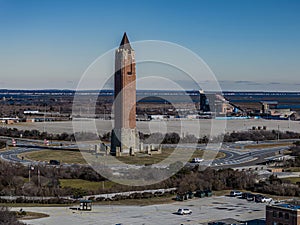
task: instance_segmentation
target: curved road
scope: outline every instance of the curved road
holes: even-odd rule
[[[222,168],[229,167],[247,166],[254,165],[258,163],[263,161],[267,157],[273,156],[280,151],[282,152],[283,150],[288,149],[288,146],[284,146],[260,149],[250,149],[246,152],[240,147],[244,144],[229,143],[225,143],[221,148],[220,152],[226,153],[224,158],[201,162],[200,165],[204,165],[214,167]],[[15,147],[9,150],[4,151],[0,152],[0,158],[4,160],[17,163],[21,163],[25,165],[36,164],[47,164],[44,162],[33,161],[27,160],[23,160],[18,157],[19,154],[29,152],[46,150],[42,148],[37,148],[37,144],[41,144],[38,142],[32,143],[32,147],[29,146],[25,147]],[[207,147],[204,145],[197,145],[197,146],[190,144],[181,144],[176,147],[183,148],[191,148],[204,149]],[[64,147],[65,148],[74,147],[74,143],[68,143],[71,145]],[[187,163],[188,166],[197,165],[194,163]],[[167,147],[174,147],[174,145],[164,145]],[[245,143],[244,145],[249,145],[249,143]],[[269,141],[264,143],[270,143]]]

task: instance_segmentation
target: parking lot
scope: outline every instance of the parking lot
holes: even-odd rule
[[[69,225],[79,224],[90,225],[98,224],[105,225],[113,225],[121,223],[123,225],[137,225],[160,224],[164,225],[197,224],[203,224],[209,221],[218,219],[231,218],[239,220],[248,220],[265,217],[265,203],[257,203],[240,198],[220,196],[222,197],[196,198],[181,202],[176,202],[169,204],[145,206],[130,206],[100,205],[93,205],[93,210],[89,212],[75,211],[70,210],[69,207],[34,207],[22,208],[25,210],[45,213],[50,215],[50,217],[36,220],[26,221],[26,223],[34,225],[58,225],[56,224]],[[179,208],[187,208],[193,211],[191,215],[179,215],[176,213]]]

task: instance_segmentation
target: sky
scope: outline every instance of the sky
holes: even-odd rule
[[[92,62],[103,54],[119,45],[124,31],[128,34],[130,41],[157,40],[172,42],[189,49],[202,58],[214,73],[223,90],[299,91],[300,90],[300,1],[296,0],[175,0],[124,1],[44,0],[0,0],[0,89],[76,89],[77,85],[83,74]],[[174,77],[174,80],[180,80],[185,83],[184,78]]]

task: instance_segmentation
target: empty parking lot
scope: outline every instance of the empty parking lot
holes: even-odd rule
[[[196,198],[192,200],[181,202],[176,202],[169,204],[145,206],[127,206],[105,205],[94,205],[91,212],[72,211],[67,207],[42,207],[36,208],[32,207],[23,209],[30,211],[42,212],[50,215],[50,217],[26,222],[33,225],[55,225],[59,224],[70,225],[79,224],[92,225],[96,224],[107,225],[112,225],[120,223],[124,225],[143,225],[158,224],[166,225],[185,224],[202,224],[211,220],[229,218],[233,218],[239,220],[248,220],[258,218],[264,218],[265,214],[265,204],[261,203],[249,202],[247,200],[222,196],[223,197],[200,198]],[[192,210],[192,215],[177,215],[176,213],[179,208],[188,208]]]

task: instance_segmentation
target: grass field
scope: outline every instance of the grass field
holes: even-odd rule
[[[59,180],[62,187],[62,188],[67,187],[76,188],[86,190],[96,191],[96,190],[104,188],[105,189],[111,188],[114,184],[113,182],[109,181],[100,182],[96,182],[88,181],[80,179],[61,179]]]
[[[43,151],[32,152],[20,154],[19,157],[25,156],[23,157],[26,159],[38,161],[45,161],[49,162],[51,159],[58,160],[62,163],[66,163],[71,164],[73,163],[78,164],[86,164],[86,162],[82,156],[80,152],[72,151],[49,150],[48,150],[41,150]]]
[[[145,154],[140,154],[142,155],[137,154],[136,156],[127,156],[117,157],[118,159],[119,160],[123,162],[128,164],[141,165],[148,164],[146,165],[155,164],[165,159],[173,153],[174,149],[168,148],[170,149],[163,149],[161,154],[155,154],[150,156]],[[196,150],[190,158],[191,161],[194,158],[202,158],[204,153],[204,150]],[[225,154],[221,152],[218,152],[216,157],[219,158],[225,157]],[[211,151],[212,158],[215,154],[215,153]],[[209,155],[209,150],[206,150],[206,154]],[[181,150],[184,151],[184,150],[185,149]]]
[[[285,169],[285,171],[296,172],[300,172],[300,167],[291,167],[287,169]]]
[[[297,184],[295,183],[300,182],[300,177],[289,177],[285,178],[282,178],[282,180],[287,180],[291,182],[292,183]]]
[[[268,148],[277,147],[286,146],[290,146],[294,144],[291,142],[287,142],[285,143],[274,143],[262,144],[246,145],[243,147],[246,149],[253,149]]]
[[[52,159],[58,160],[62,163],[66,163],[71,164],[73,163],[78,164],[87,164],[84,158],[81,154],[81,152],[66,151],[54,150],[43,150],[41,151],[19,154],[20,159],[23,155],[25,159],[40,161],[45,161],[49,162]],[[128,164],[140,165],[151,164],[155,164],[163,160],[169,156],[173,151],[173,149],[163,149],[162,154],[158,154],[150,156],[146,154],[138,154],[134,157],[130,156],[126,156],[118,157],[118,160]],[[202,150],[196,150],[190,159],[198,157],[202,158],[204,151]],[[216,157],[218,158],[226,157],[224,153],[219,152]],[[207,155],[211,154],[213,157],[215,153],[212,151],[206,150]],[[87,154],[92,156],[89,153]]]
[[[58,207],[67,206],[71,206],[74,204],[72,203],[73,204],[68,203],[64,204],[56,204],[40,203],[16,203],[12,202],[14,203],[0,203],[0,206],[6,206],[10,208],[19,207],[17,208],[21,207],[19,208],[26,207]]]
[[[19,212],[15,212],[17,213],[17,218],[23,220],[29,220],[42,218],[49,217],[49,215],[43,213],[39,213],[35,212],[25,211],[27,213],[24,215],[19,215]]]

